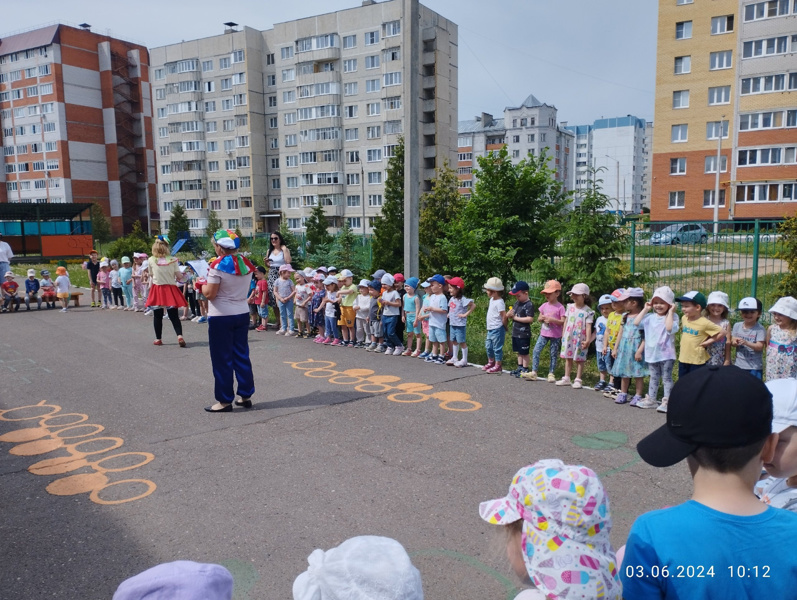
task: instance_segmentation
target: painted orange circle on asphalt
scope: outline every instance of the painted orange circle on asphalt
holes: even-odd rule
[[[62,496],[86,493],[102,488],[108,483],[108,479],[104,474],[96,472],[69,476],[55,480],[46,487],[49,494]]]

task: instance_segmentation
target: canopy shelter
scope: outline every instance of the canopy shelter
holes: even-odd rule
[[[88,254],[93,244],[91,215],[90,210],[93,204],[87,203],[0,203],[0,231],[3,235],[3,240],[9,244],[16,256],[38,256],[52,258],[82,257]]]

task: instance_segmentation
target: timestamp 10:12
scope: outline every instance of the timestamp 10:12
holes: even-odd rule
[[[737,566],[728,566],[731,578],[770,578],[770,567],[765,565],[763,566],[758,566],[746,567],[742,565]]]

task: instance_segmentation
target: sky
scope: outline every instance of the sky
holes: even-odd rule
[[[558,108],[558,121],[566,121],[571,125],[590,124],[598,118],[632,115],[648,120],[653,119],[657,18],[657,2],[648,0],[422,0],[423,4],[459,25],[459,120],[467,120],[484,111],[499,117],[506,106],[519,106],[529,94]],[[268,29],[277,23],[358,6],[362,0],[301,0],[295,3],[258,0],[236,0],[228,5],[222,0],[37,0],[34,10],[29,2],[1,0],[3,18],[0,22],[0,36],[56,22],[71,24],[90,23],[94,31],[156,47],[223,33],[223,22],[231,21],[258,29]]]

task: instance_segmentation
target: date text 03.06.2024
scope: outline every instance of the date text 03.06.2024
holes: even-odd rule
[[[624,567],[626,578],[649,578],[653,579],[664,578],[713,578],[715,574],[714,566],[695,565],[664,565],[662,566],[654,565],[646,567],[641,565],[628,565]]]

